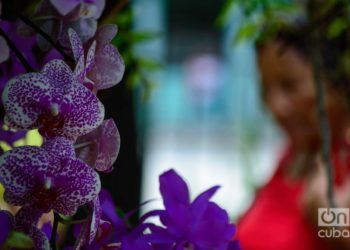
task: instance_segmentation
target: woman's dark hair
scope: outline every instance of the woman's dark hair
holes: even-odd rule
[[[257,39],[255,44],[258,51],[265,46],[268,42],[275,41],[281,42],[284,46],[282,46],[281,53],[283,53],[283,48],[291,47],[300,53],[303,57],[312,62],[312,57],[316,47],[319,57],[319,61],[322,73],[331,85],[342,90],[345,90],[350,98],[350,28],[349,9],[350,3],[341,0],[337,2],[326,11],[319,13],[323,9],[319,0],[314,0],[308,2],[307,9],[307,17],[302,17],[296,18],[292,21],[278,26],[274,23],[266,24],[263,30]],[[348,23],[334,36],[330,35],[330,27],[335,20],[341,20]],[[317,37],[314,36],[317,31]]]

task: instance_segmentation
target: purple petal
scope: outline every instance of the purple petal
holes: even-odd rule
[[[88,134],[78,138],[76,145],[82,145],[86,144],[86,146],[76,149],[76,152],[79,158],[81,159],[92,167],[101,172],[110,172],[113,164],[117,158],[119,152],[120,144],[120,136],[117,128],[112,118],[104,121],[98,128]]]
[[[85,68],[86,72],[89,72],[92,68],[94,65],[94,59],[96,48],[96,41],[93,41],[93,42],[88,51],[87,55],[86,64]]]
[[[7,211],[1,210],[0,211],[0,226],[1,230],[0,239],[0,246],[5,242],[10,233],[13,228],[13,218],[12,214]]]
[[[68,29],[68,34],[70,42],[74,57],[74,58],[77,63],[79,59],[83,56],[84,56],[84,52],[82,43],[80,38],[75,30],[71,28]]]
[[[86,73],[84,62],[84,56],[81,56],[78,61],[75,68],[74,73],[74,79],[79,83],[84,84],[85,77]]]
[[[48,154],[52,155],[51,156],[51,159],[55,159],[56,163],[59,158],[73,158],[75,157],[75,153],[73,145],[71,141],[63,137],[57,137],[50,140],[46,140],[42,146],[42,148],[46,150]]]
[[[42,70],[42,74],[49,79],[51,87],[52,86],[57,87],[57,88],[66,90],[70,88],[72,84],[73,79],[72,76],[72,71],[68,65],[62,60],[54,59],[49,62],[44,66]]]
[[[118,26],[114,24],[107,24],[99,27],[96,33],[96,39],[101,46],[105,45],[110,43],[116,35],[118,31]]]
[[[187,185],[181,177],[173,170],[170,170],[160,175],[159,179],[160,185],[160,191],[163,198],[163,201],[166,209],[167,209],[172,206],[178,204],[182,204],[186,206],[190,206],[190,202],[189,191]]]
[[[17,128],[24,129],[29,129],[34,128],[37,126],[36,122],[41,112],[42,108],[40,104],[44,99],[50,99],[51,90],[49,84],[50,80],[42,74],[36,73],[27,73],[29,74],[20,75],[11,79],[7,84],[2,94],[2,97],[4,108],[8,117],[7,120],[15,124]]]
[[[202,193],[193,201],[191,205],[191,209],[194,213],[193,214],[193,221],[201,220],[204,212],[205,212],[209,203],[209,199],[213,196],[220,187],[221,186],[215,186]]]
[[[83,44],[84,44],[90,39],[94,36],[97,28],[97,21],[93,19],[89,18],[90,19],[78,19],[77,21],[71,22],[62,27],[63,28],[59,38],[59,41],[63,47],[70,47],[70,45],[68,33],[68,29],[70,28],[74,29]]]
[[[52,206],[54,210],[62,214],[67,215],[74,215],[78,207],[87,203],[95,199],[100,191],[100,186],[101,186],[99,177],[97,173],[87,165],[79,160],[71,159],[67,159],[60,165],[65,166],[60,169],[54,169],[55,172],[59,171],[60,176],[55,178],[55,182],[54,184],[55,188],[59,188],[60,192],[57,197]]]
[[[21,206],[33,204],[33,200],[28,198],[31,196],[27,193],[35,186],[35,180],[33,177],[35,173],[38,169],[46,169],[48,164],[48,154],[43,150],[41,148],[29,146],[25,146],[21,147],[18,147],[6,152],[0,156],[0,182],[4,185],[5,189],[5,199],[8,203]]]
[[[79,4],[81,3],[81,0],[50,0],[50,1],[52,4],[57,10],[60,14],[64,16],[68,14],[71,11]]]
[[[70,107],[69,113],[66,115],[66,119],[64,125],[58,132],[58,134],[61,134],[69,138],[74,138],[74,140],[79,136],[90,132],[99,126],[103,122],[104,116],[104,108],[103,104],[99,101],[95,94],[82,85],[78,84],[71,90],[70,97],[71,103],[69,103]]]
[[[123,76],[125,69],[125,65],[123,60],[116,47],[110,44],[106,44],[101,46],[98,43],[97,50],[95,56],[95,65],[92,70],[88,73],[88,77],[95,83],[95,88],[99,90],[109,88],[119,83]]]

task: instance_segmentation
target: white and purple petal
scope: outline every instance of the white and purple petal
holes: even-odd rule
[[[33,200],[28,199],[28,194],[35,186],[37,181],[34,177],[34,174],[40,169],[46,169],[48,165],[48,154],[43,150],[41,148],[29,146],[25,146],[21,147],[18,147],[10,151],[5,152],[4,154],[0,156],[0,181],[5,188],[5,200],[11,204],[23,206],[32,204]]]
[[[61,162],[61,168],[54,171],[59,172],[59,176],[56,176],[54,181],[53,188],[57,189],[60,191],[52,205],[52,208],[57,212],[66,215],[74,215],[78,207],[87,203],[95,199],[100,191],[101,185],[99,177],[97,173],[85,163],[79,160],[67,158]]]
[[[2,99],[8,122],[15,123],[17,128],[24,129],[31,129],[35,124],[44,107],[50,103],[53,94],[49,79],[40,73],[29,73],[14,77],[7,83],[2,94]]]
[[[119,83],[123,76],[125,69],[125,65],[123,60],[116,47],[110,44],[105,44],[100,47],[99,44],[96,51],[95,58],[95,65],[92,69],[88,74],[89,79],[91,79],[95,84],[95,88],[99,90],[109,88]]]
[[[103,122],[104,116],[104,108],[103,104],[99,101],[95,94],[88,89],[84,85],[77,84],[72,90],[69,97],[66,101],[70,103],[70,111],[66,114],[64,126],[56,133],[65,136],[69,138],[74,138],[74,140],[79,136],[83,135],[90,132],[99,126]]]
[[[78,62],[79,59],[83,56],[84,56],[84,52],[82,43],[80,38],[75,30],[69,27],[68,32],[69,39],[71,46],[75,61]]]

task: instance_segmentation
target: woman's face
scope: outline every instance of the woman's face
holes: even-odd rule
[[[294,49],[290,47],[281,49],[282,44],[277,42],[272,42],[267,44],[259,50],[259,59],[258,61],[261,74],[262,90],[263,99],[266,104],[278,122],[286,132],[294,146],[301,148],[310,147],[318,144],[319,138],[319,132],[316,113],[316,95],[313,80],[313,74],[311,64]]]

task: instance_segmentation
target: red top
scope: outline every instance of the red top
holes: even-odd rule
[[[317,231],[317,225],[311,225],[304,216],[299,202],[303,191],[303,182],[300,180],[287,180],[282,170],[287,166],[292,154],[289,149],[282,159],[274,175],[267,185],[260,189],[251,207],[238,223],[238,230],[237,237],[241,245],[243,250],[326,250],[331,249],[325,242],[318,238]],[[333,153],[333,162],[336,167],[336,180],[337,184],[341,183],[339,177],[340,169],[344,169],[344,161],[340,165],[339,157],[335,157]]]

